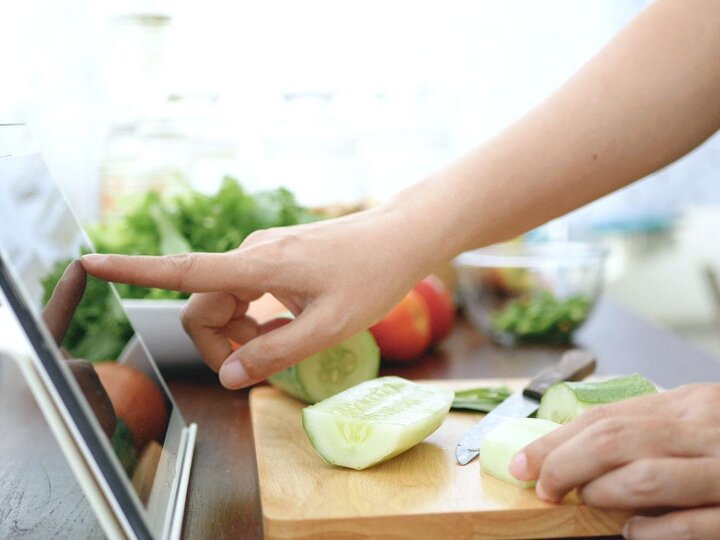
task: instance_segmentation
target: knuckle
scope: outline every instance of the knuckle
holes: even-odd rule
[[[599,422],[600,421],[611,417],[611,413],[609,407],[606,405],[599,405],[592,408],[584,413],[586,420],[591,423]]]
[[[256,230],[252,232],[246,236],[241,245],[248,245],[256,243],[261,242],[267,238],[269,234],[270,230],[266,229],[261,230]]]
[[[189,273],[193,271],[196,261],[192,255],[188,253],[182,253],[178,254],[167,255],[164,259],[169,266],[172,274],[175,278],[173,284],[174,288],[178,290],[183,290],[183,286],[185,281],[185,276]]]
[[[293,248],[298,245],[301,241],[300,237],[297,233],[287,230],[282,233],[276,236],[273,241],[276,248],[282,252],[289,250]]]
[[[593,439],[598,458],[605,462],[617,460],[623,447],[622,441],[626,440],[628,428],[627,424],[621,420],[616,418],[604,418],[593,425]]]
[[[286,262],[289,257],[287,250],[284,251],[278,247],[278,242],[275,240],[272,241],[255,243],[243,248],[242,252],[237,253],[239,266],[245,264],[255,268],[262,268],[262,272],[265,279],[274,280],[283,269],[289,266]]]
[[[640,502],[647,500],[655,494],[661,487],[661,483],[658,471],[651,463],[645,460],[641,460],[633,463],[629,472],[626,478],[627,490],[628,495],[634,500]]]
[[[241,245],[244,247],[253,247],[260,244],[274,252],[283,251],[290,249],[301,242],[301,236],[290,227],[285,228],[273,228],[254,231],[247,236]]]
[[[332,308],[327,310],[318,320],[315,325],[321,336],[334,341],[345,338],[350,324],[350,318],[348,314],[348,310],[344,310],[339,308]]]

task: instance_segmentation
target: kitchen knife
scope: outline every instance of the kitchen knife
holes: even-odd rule
[[[474,459],[478,454],[485,435],[503,420],[509,417],[516,418],[528,417],[538,409],[540,401],[544,393],[550,386],[563,381],[579,381],[594,372],[596,365],[596,361],[593,355],[587,351],[580,349],[574,349],[565,353],[558,363],[547,368],[534,377],[522,393],[516,393],[507,398],[489,413],[466,433],[456,447],[456,459],[460,465],[465,465]]]

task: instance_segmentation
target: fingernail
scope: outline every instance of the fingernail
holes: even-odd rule
[[[546,491],[544,489],[540,481],[538,480],[535,487],[537,496],[545,501],[550,502],[557,503],[558,501],[554,498],[550,497]]]
[[[88,262],[94,264],[99,264],[103,263],[107,259],[106,255],[94,253],[89,254],[81,256],[81,261]]]
[[[219,372],[220,383],[228,389],[237,389],[245,386],[251,381],[242,363],[238,360],[223,363]]]
[[[622,534],[623,538],[627,539],[630,537],[631,521],[632,520],[628,520],[625,524],[622,530]]]
[[[509,472],[516,478],[520,480],[529,480],[529,473],[527,465],[527,458],[525,453],[522,451],[515,455],[511,462],[509,466]]]

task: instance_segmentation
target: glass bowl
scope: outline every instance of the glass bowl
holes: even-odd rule
[[[597,245],[575,242],[549,242],[545,243],[506,243],[466,252],[455,258],[454,265],[457,271],[459,288],[469,317],[481,330],[497,342],[506,345],[529,343],[569,344],[573,334],[586,320],[602,287],[605,250]]]

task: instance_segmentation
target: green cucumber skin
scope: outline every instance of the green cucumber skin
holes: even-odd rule
[[[521,481],[512,476],[509,471],[509,465],[516,454],[531,443],[560,427],[561,425],[551,421],[533,418],[509,418],[497,426],[486,435],[480,450],[479,458],[482,471],[508,484],[524,489],[530,488],[535,485],[536,481]]]
[[[362,470],[388,460],[415,446],[439,428],[449,411],[454,395],[452,391],[418,384],[398,377],[388,376],[365,382],[303,410],[303,427],[313,447],[326,463],[351,469]]]
[[[658,392],[655,386],[646,378],[638,374],[633,374],[604,381],[590,382],[564,382],[555,385],[545,392],[536,416],[539,418],[561,423],[567,423],[593,407],[639,396]]]
[[[284,370],[275,374],[268,378],[268,382],[288,394],[296,398],[309,403],[310,401],[306,391],[297,375],[297,365],[292,365]]]
[[[365,380],[370,380],[376,378],[379,372],[380,360],[380,351],[371,333],[367,331],[363,331],[337,345],[310,357],[268,378],[269,383],[290,395],[312,405]],[[352,355],[357,365],[356,369],[347,374],[344,380],[325,383],[314,379],[318,378],[315,366],[328,360],[328,356],[335,356],[334,361],[336,369],[340,366],[343,354]]]

